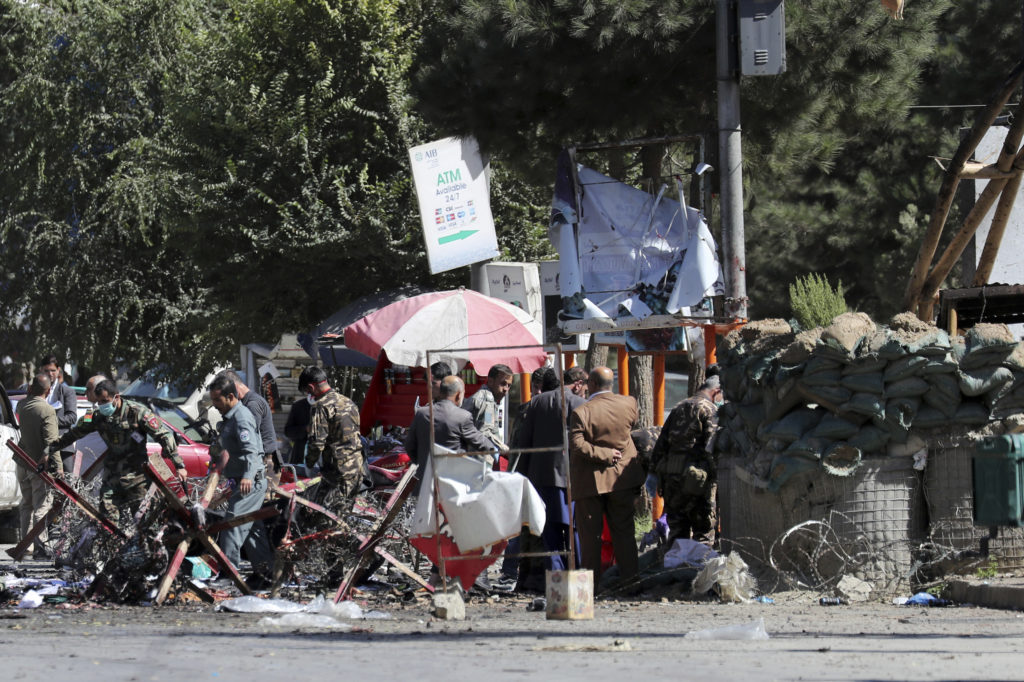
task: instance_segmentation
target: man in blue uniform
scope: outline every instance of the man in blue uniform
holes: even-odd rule
[[[225,375],[218,375],[208,386],[211,403],[224,416],[220,428],[220,442],[222,452],[211,460],[216,470],[233,484],[233,490],[227,504],[225,521],[258,510],[262,505],[268,484],[265,471],[263,446],[254,416],[240,401],[235,383]],[[246,553],[253,566],[253,573],[248,582],[250,588],[257,589],[269,588],[269,577],[273,563],[273,555],[264,525],[261,520],[240,525],[221,532],[217,542],[230,561],[237,567],[241,560],[241,547],[245,545]]]

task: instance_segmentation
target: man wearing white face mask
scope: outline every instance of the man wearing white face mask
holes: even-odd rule
[[[178,478],[183,481],[187,478],[186,467],[178,452],[174,437],[154,413],[141,404],[121,398],[113,380],[103,380],[93,389],[98,402],[95,412],[85,417],[50,446],[51,452],[62,448],[97,430],[108,447],[104,478],[100,492],[100,510],[114,521],[118,520],[120,507],[128,504],[133,514],[146,493],[145,467],[148,460],[146,448],[147,436],[152,436],[161,446],[163,456],[172,460]]]

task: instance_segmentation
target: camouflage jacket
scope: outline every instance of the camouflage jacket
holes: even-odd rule
[[[473,422],[476,428],[500,448],[505,445],[503,435],[498,423],[498,405],[491,390],[486,385],[480,387],[473,395],[463,401],[462,409],[469,411],[473,418]]]
[[[660,475],[681,473],[686,465],[696,463],[705,466],[713,462],[713,456],[705,450],[717,428],[717,406],[709,399],[701,395],[696,395],[680,402],[672,411],[658,438],[651,456],[654,471]]]
[[[323,469],[336,469],[340,474],[353,467],[357,469],[361,464],[363,452],[359,429],[359,410],[353,401],[332,389],[318,399],[312,409],[310,428],[305,465],[312,467],[323,457]]]
[[[172,460],[175,468],[184,469],[185,465],[178,452],[174,436],[152,411],[138,403],[122,398],[120,408],[107,418],[95,411],[81,418],[78,423],[57,440],[57,447],[62,448],[93,432],[99,432],[108,449],[106,469],[110,472],[127,472],[142,473],[147,457],[146,444],[148,435],[161,445],[163,456]]]

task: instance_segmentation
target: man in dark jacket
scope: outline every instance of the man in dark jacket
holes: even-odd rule
[[[573,367],[564,373],[564,394],[560,393],[557,374],[553,371],[545,375],[541,394],[532,398],[527,407],[521,427],[517,432],[514,448],[559,448],[550,452],[536,452],[526,454],[520,468],[531,482],[545,503],[546,513],[545,527],[541,537],[547,552],[569,551],[569,512],[566,489],[569,460],[564,437],[569,417],[576,408],[585,402],[583,398],[573,392],[572,387],[580,382],[586,383],[587,374],[581,367]],[[545,568],[549,570],[566,570],[567,564],[564,555],[545,557]]]
[[[55,410],[57,417],[58,434],[62,435],[78,422],[77,407],[77,397],[73,388],[64,381],[59,361],[55,355],[47,355],[39,360],[39,371],[47,374],[50,380],[51,391],[46,395],[46,400]],[[74,448],[69,448],[63,452],[64,456],[74,455]]]

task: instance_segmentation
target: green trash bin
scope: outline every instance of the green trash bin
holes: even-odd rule
[[[1024,434],[1013,434],[1004,436],[983,438],[977,445],[973,465],[974,522],[978,526],[1002,526],[1021,527],[1024,523]]]

